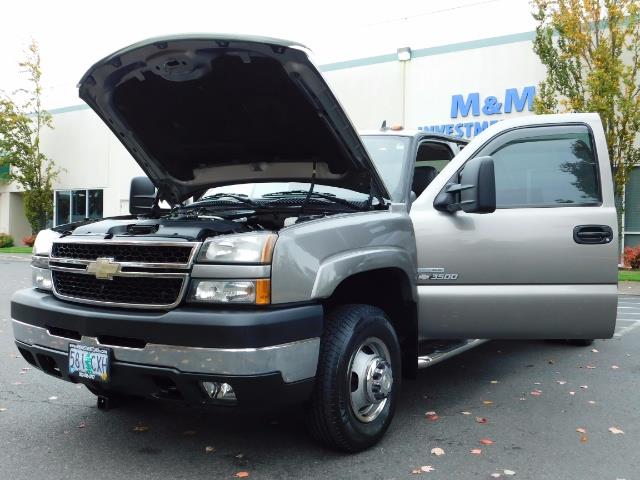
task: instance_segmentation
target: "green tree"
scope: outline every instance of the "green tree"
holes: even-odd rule
[[[28,88],[18,90],[10,96],[5,93],[0,93],[0,165],[10,165],[8,180],[15,181],[24,191],[24,200],[25,214],[33,232],[36,233],[44,228],[53,215],[53,183],[59,172],[53,161],[40,151],[40,138],[43,128],[53,128],[51,115],[43,109],[41,101],[42,93],[41,79],[42,75],[39,50],[36,42],[32,41],[27,49],[25,59],[18,64],[27,77]]]
[[[638,80],[640,64],[640,0],[532,0],[534,18],[537,22],[534,50],[547,70],[546,79],[540,83],[534,105],[535,113],[586,112],[598,112],[602,120],[609,151],[613,173],[619,227],[621,227],[624,188],[634,167],[640,163],[640,149],[635,145],[640,127],[640,86]]]

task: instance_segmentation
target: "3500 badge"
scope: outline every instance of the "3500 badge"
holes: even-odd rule
[[[436,267],[431,267],[427,268],[421,268],[417,270],[417,281],[436,280],[452,280],[454,281],[458,279],[458,273],[445,273],[444,268]]]

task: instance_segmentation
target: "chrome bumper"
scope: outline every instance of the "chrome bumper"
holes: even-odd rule
[[[31,325],[12,319],[14,336],[17,341],[32,346],[39,346],[67,353],[69,343],[80,343],[92,346],[100,345],[112,349],[115,361],[150,366],[172,368],[185,373],[232,375],[256,375],[276,372],[280,372],[285,383],[289,383],[315,377],[320,345],[320,338],[314,338],[278,345],[259,348],[222,349],[152,344],[148,344],[143,348],[135,348],[100,344],[95,337],[82,336],[80,341],[50,334],[47,329]]]

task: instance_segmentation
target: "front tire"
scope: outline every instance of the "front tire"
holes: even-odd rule
[[[357,452],[370,447],[380,440],[390,424],[395,411],[400,380],[401,360],[399,343],[394,329],[383,310],[367,305],[343,305],[329,313],[322,338],[315,387],[308,413],[308,422],[312,435],[319,441],[332,448],[347,452]]]

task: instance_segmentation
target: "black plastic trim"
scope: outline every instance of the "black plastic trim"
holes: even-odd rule
[[[180,307],[169,311],[152,311],[98,307],[67,302],[55,298],[52,294],[40,292],[33,289],[24,289],[16,292],[11,300],[11,315],[13,319],[29,324],[45,328],[51,327],[78,332],[82,335],[94,337],[103,336],[122,337],[160,344],[212,348],[257,348],[282,344],[322,336],[324,308],[319,304],[263,309],[236,309]]]

